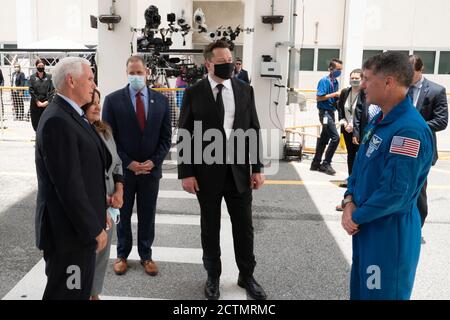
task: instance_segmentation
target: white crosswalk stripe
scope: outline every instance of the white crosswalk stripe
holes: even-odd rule
[[[232,235],[232,231],[230,219],[224,202],[222,208],[221,231],[220,237],[221,241],[222,265],[222,272],[220,285],[221,295],[221,299],[228,300],[240,300],[247,299],[245,290],[237,286],[238,269],[235,262]],[[1,300],[37,300],[41,299],[46,283],[45,270],[45,263],[42,258]],[[178,263],[197,265],[202,265],[202,248],[197,248],[152,247],[153,252],[152,257],[157,262]],[[157,214],[155,220],[156,225],[167,225],[190,226],[200,226],[200,215],[168,214]],[[190,200],[197,198],[194,196],[182,191],[166,190],[160,190],[158,198],[169,199],[175,199]],[[153,298],[141,297],[101,296],[103,300],[153,300]],[[134,246],[128,260],[140,260],[136,246]],[[112,244],[110,259],[116,259],[116,246]],[[176,174],[164,174],[162,179],[177,179]],[[137,223],[137,216],[133,213],[132,220],[133,225]]]

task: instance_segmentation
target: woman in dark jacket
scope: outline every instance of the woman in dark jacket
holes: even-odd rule
[[[347,160],[349,177],[351,175],[353,164],[359,147],[360,125],[362,111],[366,110],[365,103],[365,95],[360,86],[362,78],[362,69],[355,69],[350,75],[350,79],[351,87],[342,90],[338,105],[339,121],[341,124],[341,133],[343,134],[348,154]]]
[[[93,284],[91,291],[91,300],[100,300],[99,296],[102,291],[107,265],[109,259],[112,237],[115,223],[119,223],[120,219],[119,210],[123,204],[123,185],[124,181],[123,176],[122,162],[117,152],[116,146],[110,126],[104,122],[100,120],[101,111],[100,102],[100,92],[95,88],[92,98],[92,101],[86,105],[82,106],[86,118],[91,125],[98,134],[103,144],[105,168],[105,180],[107,199],[106,198],[108,209],[106,215],[108,240],[107,245],[103,250],[97,254],[96,261],[96,265]]]
[[[54,87],[53,87],[51,75],[45,72],[45,66],[42,60],[38,59],[35,64],[37,72],[30,77],[30,84],[29,89],[31,97],[30,108],[30,115],[33,128],[36,132],[41,115],[52,99],[54,94]]]

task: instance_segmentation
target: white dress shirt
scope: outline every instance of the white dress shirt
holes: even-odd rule
[[[418,101],[423,85],[424,80],[424,76],[422,75],[421,79],[416,83],[411,86],[413,90],[413,102],[414,106],[417,106]]]
[[[228,140],[230,138],[234,123],[235,113],[235,103],[233,90],[231,82],[229,79],[223,82],[224,87],[222,90],[222,97],[224,105],[224,123],[223,127]],[[219,84],[208,76],[208,77],[212,90],[215,101],[217,98],[218,90],[217,85]],[[211,107],[217,107],[216,105]]]

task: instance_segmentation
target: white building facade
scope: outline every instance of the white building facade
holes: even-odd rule
[[[319,78],[323,76],[330,57],[348,57],[345,51],[346,39],[349,33],[360,33],[362,40],[362,52],[351,53],[352,56],[362,55],[362,60],[374,54],[386,50],[397,50],[421,55],[425,62],[427,77],[450,88],[450,37],[445,34],[450,28],[450,1],[444,0],[356,0],[365,4],[359,7],[360,12],[352,12],[348,4],[351,0],[298,0],[297,38],[296,45],[301,48],[300,77],[299,88],[314,89]],[[88,46],[96,46],[98,42],[98,31],[90,27],[89,15],[98,15],[98,1],[86,0],[17,0],[2,2],[2,9],[0,13],[0,48],[19,48],[31,43],[56,36]],[[228,21],[247,27],[255,27],[245,24],[245,11],[252,5],[250,0],[234,1],[198,1],[184,0],[160,1],[138,0],[136,4],[136,26],[141,26],[145,23],[143,13],[148,5],[154,4],[159,6],[164,25],[167,12],[175,12],[178,16],[184,10],[187,17],[192,17],[193,9],[200,7],[206,12],[211,12],[206,24],[216,27]],[[187,37],[187,48],[200,47],[204,41],[197,35]],[[284,3],[290,0],[275,0],[274,9],[290,7]],[[237,43],[245,47],[244,36],[239,36]],[[181,46],[181,41],[174,36],[176,46]],[[252,70],[252,62],[244,61],[248,68]],[[270,5],[265,9],[268,16],[271,12]],[[248,7],[242,11],[242,3]],[[352,24],[349,19],[355,20],[357,24]],[[276,13],[286,15],[287,11]],[[238,46],[239,53],[244,51]],[[219,3],[222,10],[217,10]]]

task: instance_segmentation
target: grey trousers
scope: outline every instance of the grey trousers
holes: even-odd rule
[[[105,275],[110,255],[110,251],[113,233],[115,229],[115,225],[113,222],[113,227],[107,231],[107,238],[108,238],[106,247],[100,252],[96,256],[95,271],[93,283],[91,291],[91,296],[97,295],[101,294],[104,282]]]

